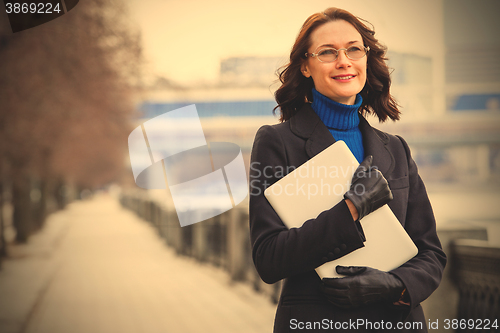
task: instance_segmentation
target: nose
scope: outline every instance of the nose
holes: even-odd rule
[[[348,52],[344,49],[342,49],[338,51],[338,56],[336,60],[336,67],[339,68],[346,68],[351,67],[351,60],[347,57],[346,52]]]

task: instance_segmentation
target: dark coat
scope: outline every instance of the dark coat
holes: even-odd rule
[[[288,229],[284,225],[263,194],[264,189],[285,175],[288,166],[298,167],[336,141],[310,105],[306,104],[299,112],[288,121],[277,125],[261,127],[256,135],[251,156],[250,179],[250,226],[253,260],[259,274],[266,283],[274,283],[284,278],[284,282],[275,319],[274,332],[300,332],[299,322],[312,325],[318,321],[331,332],[335,325],[344,325],[347,331],[353,331],[353,321],[364,320],[380,325],[381,321],[396,323],[405,320],[409,323],[421,322],[422,328],[407,331],[427,331],[425,319],[420,305],[439,285],[446,262],[446,258],[436,233],[435,221],[425,188],[407,144],[402,138],[385,133],[371,127],[361,115],[359,127],[363,137],[365,156],[373,155],[373,165],[378,167],[388,182],[394,197],[389,206],[418,248],[418,255],[392,272],[404,282],[411,301],[411,307],[388,304],[376,304],[351,310],[343,310],[329,303],[319,289],[321,280],[314,269],[326,262],[339,258],[363,246],[363,242],[345,202],[341,202],[330,209],[321,213],[316,219],[308,220],[299,228]],[[358,331],[368,331],[369,324],[357,326]]]

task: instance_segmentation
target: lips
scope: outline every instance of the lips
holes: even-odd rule
[[[340,75],[333,77],[333,79],[338,80],[348,80],[355,77],[355,75],[347,74],[345,75]]]

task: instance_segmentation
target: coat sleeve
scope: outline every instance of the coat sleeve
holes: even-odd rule
[[[250,169],[250,201],[249,206],[250,228],[253,260],[257,270],[264,282],[269,283],[274,283],[284,278],[312,270],[328,261],[339,258],[363,246],[363,240],[344,200],[330,209],[319,214],[316,218],[304,222],[300,228],[287,228],[264,196],[264,190],[286,174],[287,167],[289,166],[284,142],[275,128],[271,126],[263,126],[257,132],[252,151]]]
[[[399,137],[404,147],[408,161],[409,175],[409,193],[405,226],[406,231],[414,242],[418,249],[418,254],[413,258],[398,268],[390,272],[402,279],[405,285],[410,301],[410,311],[431,295],[439,285],[447,259],[437,235],[435,219],[432,209],[424,184],[418,173],[416,164],[412,158],[407,143],[400,137]]]

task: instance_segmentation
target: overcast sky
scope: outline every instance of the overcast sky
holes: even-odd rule
[[[148,71],[182,83],[215,81],[218,77],[220,60],[235,56],[282,56],[286,57],[302,24],[308,16],[332,6],[349,10],[353,14],[369,21],[375,26],[376,36],[392,50],[436,57],[443,50],[443,35],[442,2],[438,0],[405,1],[397,0],[354,0],[334,1],[314,0],[310,1],[296,0],[210,0],[125,0],[128,5],[132,24],[141,30]]]

